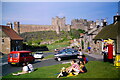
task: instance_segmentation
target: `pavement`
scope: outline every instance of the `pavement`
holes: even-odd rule
[[[86,52],[83,52],[83,54],[85,54],[96,59],[97,60],[98,60],[102,61],[103,59],[103,55],[99,54],[97,55],[93,53],[90,53],[90,54]]]

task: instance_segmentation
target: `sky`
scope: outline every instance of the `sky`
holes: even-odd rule
[[[113,21],[113,16],[117,14],[115,13],[118,12],[118,2],[2,2],[2,24],[4,25],[8,22],[12,22],[18,21],[22,24],[28,24],[45,25],[51,25],[52,18],[58,16],[62,18],[62,17],[66,17],[66,24],[71,24],[71,20],[76,19],[87,19],[88,21],[91,20],[95,21],[97,19],[102,20],[100,19],[104,19],[105,17],[110,25]]]

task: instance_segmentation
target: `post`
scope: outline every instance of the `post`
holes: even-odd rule
[[[108,44],[108,61],[111,63],[113,63],[113,45],[112,44]]]

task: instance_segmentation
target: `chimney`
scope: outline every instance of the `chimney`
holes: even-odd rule
[[[14,22],[14,29],[19,35],[20,33],[20,22]]]
[[[10,26],[11,29],[13,29],[12,23],[10,22],[8,22],[7,25]]]
[[[115,23],[119,21],[120,21],[120,16],[118,12],[117,13],[114,17],[113,20],[114,18],[113,22],[114,21],[113,23]]]

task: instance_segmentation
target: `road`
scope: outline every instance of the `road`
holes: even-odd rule
[[[60,61],[56,61],[53,59],[42,60],[38,59],[38,61],[37,59],[33,65],[35,69],[36,68],[41,67],[54,65],[59,64],[70,62],[70,60],[65,60],[58,62]],[[7,64],[3,64],[4,65],[0,66],[0,69],[2,69],[2,76],[4,76],[11,73],[19,71],[23,68],[21,67],[19,67],[11,66],[5,62],[6,59],[3,60],[4,62],[5,63]],[[87,56],[90,62],[91,61],[95,61],[98,59],[92,58],[94,57]],[[46,55],[44,56],[47,56],[55,53],[45,53]]]

